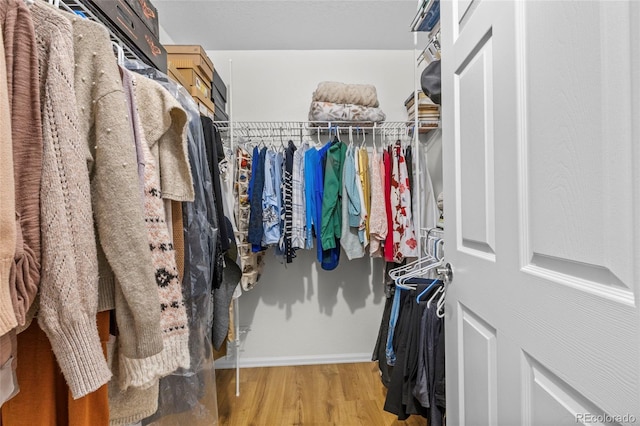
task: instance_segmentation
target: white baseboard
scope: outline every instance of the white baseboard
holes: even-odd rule
[[[289,366],[302,365],[335,364],[342,363],[348,363],[371,362],[371,353],[355,353],[353,354],[333,354],[305,356],[275,357],[247,358],[240,356],[239,363],[240,368],[259,367]],[[215,360],[215,369],[231,369],[235,368],[235,357],[231,355]]]

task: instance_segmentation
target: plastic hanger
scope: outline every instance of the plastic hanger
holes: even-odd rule
[[[360,142],[360,147],[361,149],[365,148],[366,137],[365,130],[363,129],[361,129],[362,134],[362,138]]]
[[[419,258],[411,262],[393,269],[388,272],[389,276],[394,280],[410,272],[421,268],[439,260],[434,257],[429,255],[424,257]]]
[[[440,282],[438,279],[435,279],[417,296],[416,301],[418,303],[420,303],[422,296],[426,295],[434,286]]]
[[[352,147],[353,145],[353,127],[351,126],[349,126],[349,147]]]
[[[397,278],[397,281],[401,283],[401,284],[405,284],[407,280],[418,277],[424,276],[435,269],[440,266],[445,262],[441,261],[435,261],[427,265],[414,270],[412,270]]]
[[[446,292],[446,288],[447,287],[443,286],[443,290],[439,299],[437,303],[437,310],[436,314],[439,318],[443,318],[445,315],[444,306],[445,308]]]
[[[427,302],[427,308],[429,308],[431,303],[435,298],[438,295],[442,292],[444,291],[444,286],[441,286],[433,292],[433,293]],[[421,295],[418,296],[417,301],[418,302],[420,302],[420,297],[422,296],[422,292]]]
[[[117,62],[119,66],[124,67],[125,65],[125,57],[124,50],[121,45],[118,44],[112,41],[112,45],[116,50],[117,58]]]

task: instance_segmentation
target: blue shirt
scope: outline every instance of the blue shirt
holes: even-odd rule
[[[307,206],[307,242],[311,241],[313,235],[311,230],[313,225],[315,231],[316,237],[320,236],[321,223],[322,203],[324,184],[324,163],[327,152],[332,143],[328,143],[319,149],[311,148],[305,154],[305,191]],[[331,256],[327,255],[323,255],[323,250],[320,238],[317,238],[317,258],[321,264],[327,263],[331,266]]]
[[[274,151],[270,150],[266,152],[265,167],[265,176],[264,189],[262,198],[263,218],[263,226],[264,234],[262,240],[262,246],[278,244],[281,236],[280,221],[281,207],[280,196],[281,175],[280,171],[282,162],[278,162],[278,154]]]

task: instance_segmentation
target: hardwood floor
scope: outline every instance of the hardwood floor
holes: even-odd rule
[[[407,421],[398,421],[396,416],[383,410],[386,391],[380,380],[377,365],[373,363],[358,363],[285,367],[249,368],[241,369],[240,397],[235,397],[235,370],[216,370],[219,426],[317,426],[321,425],[350,426],[415,426],[428,424],[424,418],[412,415]]]

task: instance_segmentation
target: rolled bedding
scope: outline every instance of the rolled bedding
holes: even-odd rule
[[[313,101],[311,105],[309,113],[309,121],[341,121],[365,123],[370,122],[383,122],[386,118],[384,113],[380,108],[366,107],[359,105],[324,102],[317,102]]]
[[[376,89],[374,85],[356,84],[348,84],[336,82],[321,82],[314,93],[312,101],[317,102],[328,102],[340,104],[349,104],[366,106],[375,108],[379,106]]]

